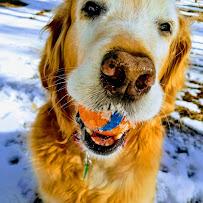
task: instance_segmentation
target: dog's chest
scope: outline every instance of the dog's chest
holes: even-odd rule
[[[106,170],[103,169],[105,168],[101,168],[97,165],[92,165],[90,170],[89,172],[88,181],[87,179],[88,187],[91,190],[95,188],[102,188],[109,184],[109,181],[107,175]]]
[[[134,170],[130,171],[122,172],[122,168],[119,174],[118,172],[119,170],[113,170],[113,167],[107,168],[96,164],[91,166],[87,180],[88,190],[88,202],[91,203],[109,203],[113,202],[120,203],[133,203],[137,202],[142,203],[154,203],[153,196],[153,191],[149,186],[151,181],[147,183],[148,187],[148,194],[143,194],[146,188],[141,187],[142,179],[141,181]],[[115,166],[115,167],[118,169],[118,166]]]
[[[122,178],[121,173],[117,179],[114,173],[113,175],[113,171],[112,171],[107,168],[100,167],[97,165],[93,166],[92,167],[87,181],[89,192],[90,190],[89,197],[89,202],[105,203],[106,202],[118,202],[122,199],[122,203],[133,203],[132,189],[132,186],[133,174],[129,172],[128,177],[124,175]],[[130,194],[127,193],[132,193]]]

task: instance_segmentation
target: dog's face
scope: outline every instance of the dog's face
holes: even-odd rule
[[[52,74],[56,68],[57,77],[61,77],[58,69],[62,69],[65,76],[65,92],[69,95],[67,98],[75,101],[75,104],[81,104],[86,107],[95,111],[105,111],[109,110],[113,112],[117,111],[126,116],[131,122],[135,123],[149,120],[159,114],[163,106],[166,92],[167,86],[178,59],[177,54],[182,58],[183,55],[187,55],[188,47],[185,51],[185,39],[184,44],[180,39],[181,27],[179,18],[178,18],[174,2],[170,0],[94,0],[90,1],[86,0],[67,0],[61,8],[53,21],[50,25],[52,32],[51,45],[46,47],[46,49],[53,49],[52,53],[47,62],[40,66],[45,66]],[[58,99],[58,103],[64,99],[65,95],[58,95],[53,97]],[[178,42],[184,45],[177,51]],[[92,150],[94,153],[103,154],[97,150]],[[47,67],[48,63],[53,65],[56,67]],[[42,79],[47,77],[44,70],[45,74]],[[114,152],[111,148],[108,152]],[[89,147],[86,141],[86,148]],[[165,83],[164,87],[160,83]],[[56,92],[62,91],[58,89]]]
[[[160,0],[125,0],[87,1],[81,0],[76,2],[75,11],[75,18],[72,26],[74,30],[74,37],[77,44],[77,66],[68,78],[68,93],[79,103],[81,103],[89,108],[97,111],[101,111],[109,109],[123,113],[133,122],[143,121],[154,117],[160,110],[163,94],[159,82],[158,76],[163,63],[168,55],[171,43],[178,30],[179,25],[175,7],[172,0],[168,0],[164,1]]]

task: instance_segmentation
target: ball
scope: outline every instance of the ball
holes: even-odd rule
[[[127,120],[126,117],[117,112],[112,112],[108,111],[104,112],[95,112],[88,109],[80,105],[79,107],[79,111],[80,117],[86,127],[95,132],[102,134],[106,136],[112,136],[124,134],[125,132],[129,130],[130,126],[130,124]]]

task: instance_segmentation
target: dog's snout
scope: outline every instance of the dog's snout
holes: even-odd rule
[[[144,94],[148,92],[154,83],[155,79],[155,69],[152,60],[146,56],[141,54],[133,55],[127,52],[121,51],[112,51],[104,56],[101,67],[101,81],[104,88],[109,95],[132,100],[137,100]]]

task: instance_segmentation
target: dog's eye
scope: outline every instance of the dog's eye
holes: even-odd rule
[[[159,26],[160,31],[164,33],[172,33],[172,29],[170,23],[161,23]]]
[[[89,2],[86,2],[82,9],[82,13],[83,12],[85,13],[85,17],[86,16],[93,19],[99,16],[106,10],[104,6],[92,1],[87,1]]]

